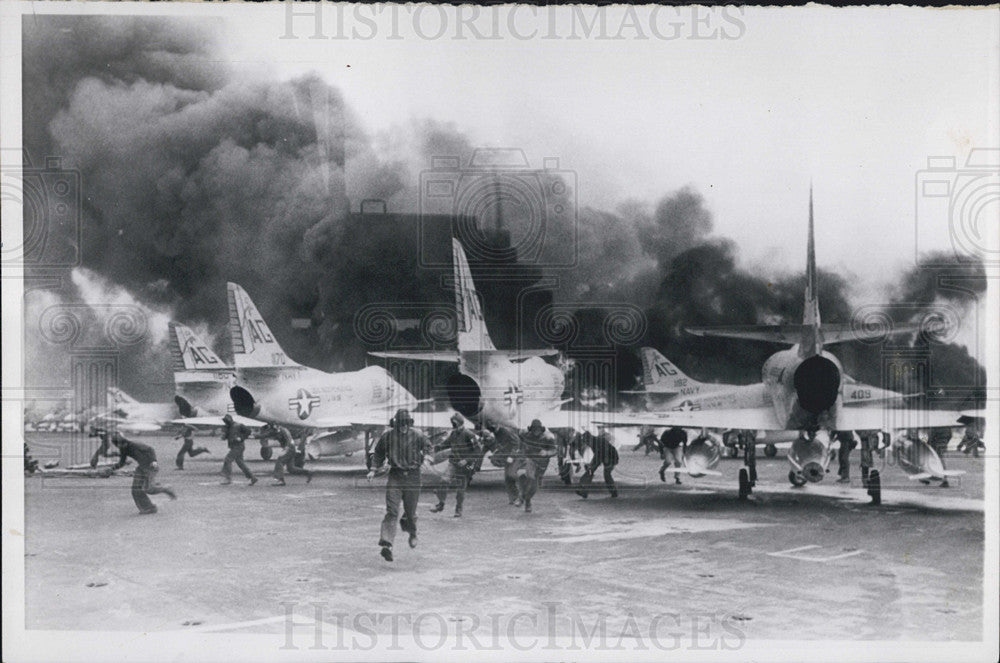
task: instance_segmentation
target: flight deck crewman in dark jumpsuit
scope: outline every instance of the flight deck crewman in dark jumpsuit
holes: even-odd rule
[[[244,440],[251,435],[250,429],[242,424],[235,423],[231,415],[227,414],[223,418],[225,425],[223,439],[227,440],[229,450],[224,460],[222,471],[223,478],[222,485],[231,485],[232,464],[235,462],[249,480],[249,485],[255,484],[258,480],[246,465],[243,459],[244,449]]]
[[[591,447],[593,458],[585,469],[585,473],[579,483],[579,489],[575,492],[586,500],[588,496],[588,490],[598,467],[604,465],[603,473],[605,484],[609,491],[612,498],[618,498],[616,486],[612,474],[613,470],[619,461],[619,454],[616,448],[609,440],[605,431],[601,430],[596,437],[585,431],[581,437],[581,444]]]
[[[515,461],[517,482],[520,500],[524,503],[524,511],[530,513],[532,509],[531,499],[541,486],[542,479],[553,456],[557,455],[557,442],[555,436],[545,428],[539,419],[535,419],[531,423],[526,433],[521,435],[521,440],[519,457]]]
[[[190,426],[184,426],[182,432],[173,439],[183,438],[184,441],[181,448],[176,457],[175,462],[176,468],[183,471],[184,465],[185,455],[189,455],[192,457],[205,453],[209,453],[208,449],[204,447],[194,448],[194,442],[193,438],[194,428]]]
[[[312,481],[312,472],[297,466],[295,460],[299,450],[289,430],[283,426],[275,424],[269,424],[263,432],[266,435],[274,437],[279,441],[283,451],[276,461],[273,472],[274,481],[271,485],[278,486],[286,486],[284,478],[285,472],[292,475],[301,475],[306,477],[306,484]]]
[[[672,465],[678,468],[683,467],[683,460],[687,442],[687,432],[681,427],[671,427],[663,432],[660,439],[661,458],[663,462],[659,471],[659,475],[662,482],[666,482],[665,472],[668,467]],[[679,473],[674,471],[675,484],[681,484]]]
[[[454,486],[456,490],[456,506],[454,517],[461,517],[466,488],[473,474],[477,457],[482,455],[477,448],[475,434],[464,426],[465,420],[461,413],[455,412],[451,418],[453,428],[445,442],[445,446],[451,449],[446,473],[445,481],[437,491],[438,504],[430,510],[436,513],[444,510],[449,485]]]
[[[170,487],[158,484],[156,480],[158,469],[155,450],[148,445],[128,440],[116,432],[111,439],[121,454],[118,462],[113,468],[117,470],[124,466],[130,456],[137,462],[138,466],[133,474],[133,481],[131,489],[132,497],[141,514],[145,515],[157,512],[157,508],[149,498],[149,495],[163,493],[167,494],[171,500],[176,500],[176,495]]]
[[[108,457],[111,445],[109,437],[109,432],[105,429],[92,429],[89,437],[97,437],[101,440],[98,447],[95,451],[90,460],[90,468],[96,468],[101,456]]]
[[[411,428],[414,420],[407,409],[399,409],[391,421],[392,427],[381,436],[374,448],[371,467],[367,476],[369,482],[373,479],[376,471],[387,461],[389,465],[388,481],[386,487],[386,512],[381,525],[379,544],[382,557],[387,561],[393,561],[392,548],[396,531],[396,519],[399,515],[400,501],[403,505],[403,516],[399,521],[400,527],[409,534],[409,544],[412,549],[417,546],[416,510],[421,488],[421,468],[425,455],[432,452],[428,439],[422,434]]]

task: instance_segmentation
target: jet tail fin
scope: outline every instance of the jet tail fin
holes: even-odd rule
[[[817,291],[818,287],[815,250],[813,201],[812,186],[810,186],[806,273],[806,288],[804,296],[803,322],[799,324],[704,327],[687,328],[687,332],[700,336],[712,336],[765,341],[793,345],[798,344],[800,357],[808,357],[821,354],[825,340],[825,330],[821,328],[821,322]],[[854,340],[866,340],[874,336],[885,336],[885,331],[867,333],[864,329],[850,329],[850,337],[839,328],[834,334],[835,341]]]
[[[243,288],[236,284],[229,282],[227,288],[231,341],[235,368],[254,368],[292,366],[298,365],[288,357],[278,343],[256,307]]]
[[[701,383],[690,378],[686,375],[674,364],[656,349],[643,346],[640,351],[643,370],[643,383],[647,391],[665,393],[679,393],[682,388],[700,386]]]
[[[116,387],[108,387],[107,391],[109,402],[109,406],[112,406],[126,404],[137,403],[138,401],[130,396],[122,390]]]
[[[172,362],[174,372],[206,370],[218,370],[226,367],[225,363],[215,354],[209,346],[188,327],[174,322],[169,322],[169,339]]]
[[[806,289],[804,299],[804,315],[799,344],[800,348],[799,353],[804,358],[822,353],[824,340],[820,325],[821,321],[818,302],[814,231],[813,192],[810,184],[806,276]]]
[[[495,351],[496,349],[489,335],[482,312],[482,307],[471,274],[466,255],[458,239],[453,238],[453,265],[455,282],[457,341],[459,353],[470,352]]]

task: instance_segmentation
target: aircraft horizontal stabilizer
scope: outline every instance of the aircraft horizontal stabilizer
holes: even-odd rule
[[[746,325],[703,327],[689,327],[685,328],[687,332],[693,335],[704,337],[716,337],[763,341],[793,345],[800,342],[802,334],[802,324],[789,324],[787,325]]]
[[[535,357],[540,357],[555,356],[559,354],[559,350],[551,348],[546,349],[511,351],[496,351],[500,354],[503,354],[509,360],[513,362],[521,361]]]
[[[745,325],[685,328],[689,334],[704,337],[719,337],[762,341],[793,345],[801,342],[804,326],[799,324],[786,324],[784,325]],[[884,339],[894,335],[920,333],[920,325],[894,325],[891,329],[877,328],[870,329],[860,325],[842,324],[822,324],[821,331],[824,345],[853,341],[871,341]]]
[[[422,352],[417,351],[413,352],[369,352],[373,356],[383,358],[403,359],[417,361],[433,361],[455,363],[459,363],[459,358],[457,352]]]
[[[830,344],[854,341],[877,341],[886,339],[891,336],[903,334],[912,334],[919,333],[922,328],[918,325],[904,324],[894,325],[888,330],[880,328],[867,329],[863,326],[848,324],[822,324],[822,333],[824,344]]]

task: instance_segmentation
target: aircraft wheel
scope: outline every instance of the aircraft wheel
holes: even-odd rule
[[[739,455],[739,451],[738,446],[735,445],[727,447],[728,455],[731,458],[737,458]]]
[[[793,470],[788,472],[788,478],[791,484],[796,487],[801,487],[805,485],[806,481],[804,478]]]
[[[741,468],[739,472],[739,500],[746,500],[750,492],[750,484],[749,473],[746,468]]]
[[[269,446],[262,445],[260,451],[260,455],[262,459],[266,461],[271,459],[273,454],[273,449]]]
[[[872,470],[869,476],[868,487],[868,494],[871,496],[872,500],[871,504],[876,505],[881,505],[881,493],[880,476],[878,470]]]
[[[771,443],[765,444],[764,452],[766,457],[771,458],[777,456],[777,449],[775,445]]]

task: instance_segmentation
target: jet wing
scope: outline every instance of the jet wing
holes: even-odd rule
[[[226,425],[221,416],[204,416],[202,417],[194,417],[175,419],[170,422],[174,424],[187,425],[198,427],[198,426],[221,427]],[[239,415],[231,414],[235,423],[239,423],[251,428],[259,428],[264,426],[266,422],[261,421]]]
[[[844,407],[838,413],[835,429],[840,430],[896,430],[910,428],[958,427],[964,425],[959,421],[960,413],[942,410],[915,410],[909,409]]]
[[[604,419],[614,420],[625,415],[598,411],[576,410],[551,410],[537,414],[533,418],[538,418],[547,429],[570,429],[578,431],[589,430],[593,433]]]
[[[90,421],[91,425],[104,426],[114,425],[115,428],[124,432],[156,432],[162,430],[163,426],[160,422],[145,420],[141,420],[131,419],[114,414],[105,414],[92,417]]]
[[[314,426],[326,428],[347,427],[357,426],[366,427],[378,426],[383,427],[389,426],[390,419],[395,415],[397,407],[383,409],[375,409],[366,412],[332,418],[326,418],[313,422]],[[455,412],[449,411],[422,412],[416,411],[409,412],[414,420],[414,428],[452,429],[452,424],[450,420]],[[467,420],[466,427],[470,428],[474,425]]]
[[[682,410],[629,414],[604,413],[599,417],[595,417],[595,423],[610,426],[636,426],[706,428],[768,430],[785,430],[784,426],[776,421],[770,408],[742,408],[740,409]]]

